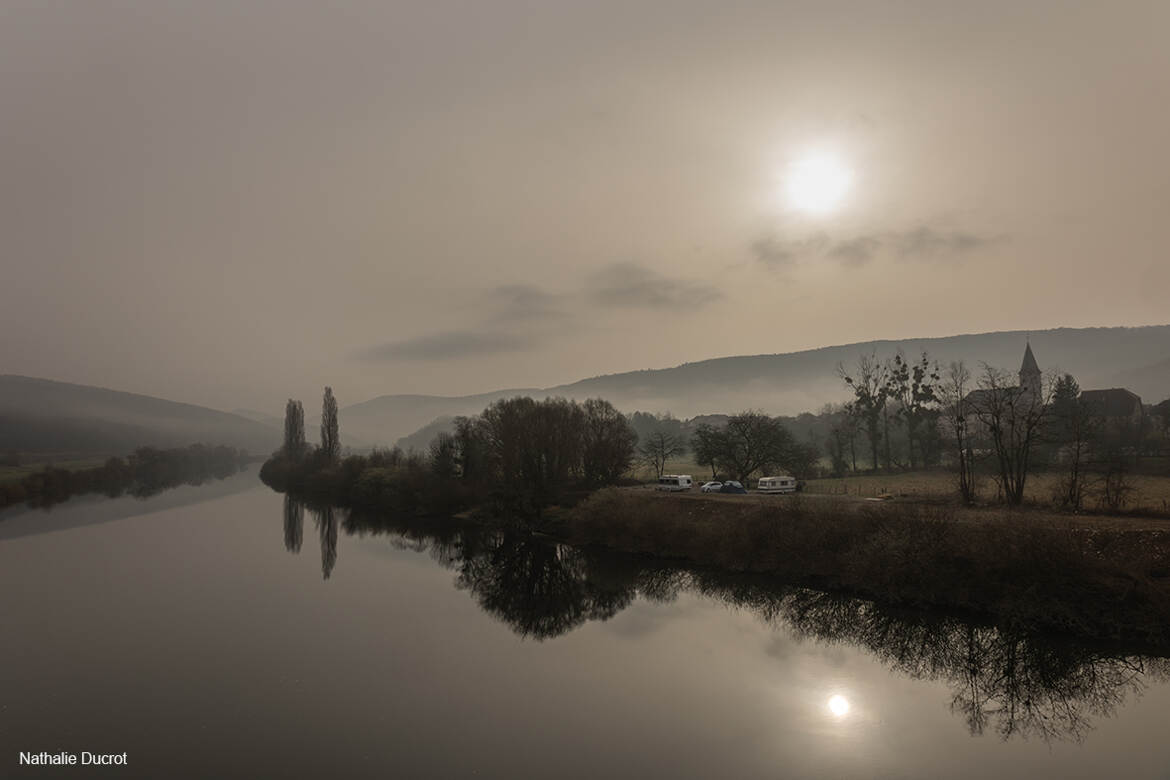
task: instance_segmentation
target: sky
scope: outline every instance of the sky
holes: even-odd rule
[[[221,408],[252,407],[278,414],[288,396],[313,398],[331,384],[343,406],[386,393],[466,394],[508,387],[547,387],[589,376],[731,355],[785,352],[874,339],[1067,326],[1166,324],[1170,215],[1170,4],[1162,2],[760,2],[664,0],[413,2],[0,0],[0,371],[105,386]],[[791,185],[810,160],[827,162],[843,176],[828,208],[810,209]]]

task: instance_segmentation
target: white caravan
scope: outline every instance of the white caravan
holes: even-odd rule
[[[693,481],[691,475],[663,475],[659,479],[655,489],[665,491],[689,491],[693,485]]]
[[[757,488],[758,492],[763,493],[791,493],[796,491],[797,484],[795,478],[790,476],[760,477]]]

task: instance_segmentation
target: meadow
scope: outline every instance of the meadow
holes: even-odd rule
[[[99,467],[105,463],[106,457],[101,457],[70,455],[63,455],[55,458],[41,455],[33,457],[21,457],[19,465],[0,465],[0,485],[19,482],[27,476],[36,472],[42,471],[48,467],[70,471],[75,471]]]
[[[807,480],[804,488],[807,493],[845,495],[869,498],[886,495],[931,500],[957,498],[956,476],[948,470],[940,469],[853,475],[838,478],[828,477]],[[1141,462],[1139,472],[1130,475],[1129,481],[1133,489],[1129,495],[1126,509],[1132,512],[1146,511],[1160,513],[1170,512],[1170,464],[1164,460],[1146,459]],[[1029,477],[1025,501],[1032,506],[1055,508],[1062,474],[1055,472],[1039,472]],[[668,462],[665,473],[691,474],[698,485],[710,479],[710,469],[685,459]],[[980,502],[997,502],[996,484],[990,475],[983,475],[978,482]],[[1100,488],[1099,482],[1090,477],[1086,510],[1096,510]],[[646,482],[654,481],[654,471],[644,466],[634,469],[634,478]]]

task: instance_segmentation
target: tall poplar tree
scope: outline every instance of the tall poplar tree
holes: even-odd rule
[[[286,455],[298,456],[304,452],[306,444],[305,439],[304,416],[303,406],[300,401],[289,399],[286,405],[286,414],[284,424],[284,437],[283,450]]]
[[[321,448],[330,462],[335,462],[340,454],[340,447],[338,417],[338,406],[331,387],[325,387],[324,392],[321,425]]]

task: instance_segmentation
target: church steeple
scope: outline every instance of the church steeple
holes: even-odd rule
[[[1030,393],[1037,402],[1041,396],[1041,372],[1030,346],[1028,342],[1019,373],[1019,385],[1022,391]]]

